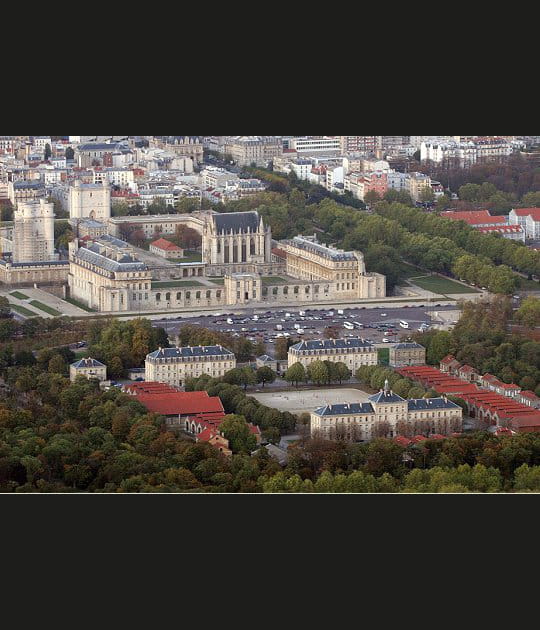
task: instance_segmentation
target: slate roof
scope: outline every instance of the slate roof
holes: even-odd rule
[[[250,229],[253,233],[258,230],[260,219],[258,212],[254,211],[248,211],[250,212],[227,213],[215,214],[211,217],[213,218],[217,233],[227,232],[233,231],[233,233],[245,233]]]
[[[315,253],[325,258],[335,261],[357,260],[356,255],[352,252],[347,252],[338,250],[307,239],[301,236],[298,236],[293,238],[290,244],[301,249]]]
[[[168,348],[160,348],[152,353],[148,354],[146,358],[160,359],[165,358],[173,358],[203,356],[222,356],[230,355],[234,356],[234,353],[220,345],[215,345],[211,346],[180,347]]]
[[[89,248],[84,247],[78,248],[77,255],[78,258],[107,271],[114,272],[123,272],[146,271],[148,266],[129,255],[123,256],[121,260],[117,261],[107,257],[99,253],[99,246],[94,245]]]
[[[83,358],[78,361],[71,364],[73,367],[78,368],[103,367],[107,367],[104,364],[95,359],[91,358]]]
[[[392,392],[388,390],[382,390],[376,394],[369,397],[369,401],[377,403],[393,403],[404,402],[405,399]]]
[[[460,408],[457,404],[443,398],[430,398],[426,399],[423,398],[419,399],[408,399],[408,411],[417,411],[437,409],[441,409]]]
[[[358,348],[369,347],[373,347],[373,344],[361,338],[349,338],[345,339],[335,339],[313,340],[304,340],[301,342],[292,346],[293,349],[300,351],[336,349]]]
[[[349,403],[343,404],[327,405],[316,409],[313,413],[320,416],[352,415],[355,414],[374,414],[374,407],[369,403]]]

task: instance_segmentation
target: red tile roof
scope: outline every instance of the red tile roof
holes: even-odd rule
[[[534,220],[538,221],[539,219],[540,221],[540,208],[523,208],[519,209],[514,209],[513,212],[518,216],[526,217],[528,216],[532,216]]]
[[[443,358],[440,362],[442,364],[449,364],[453,361],[456,360],[454,356],[452,355],[447,355],[447,356]]]
[[[507,219],[503,216],[492,216],[488,210],[481,210],[479,211],[448,211],[440,213],[441,217],[457,221],[463,221],[472,226],[486,224],[507,224]]]
[[[164,238],[160,238],[149,244],[152,246],[161,249],[165,251],[182,251],[181,248]]]
[[[205,392],[177,392],[137,393],[135,394],[137,401],[144,405],[150,412],[157,413],[161,415],[188,416],[199,414],[210,414],[214,415],[218,412],[224,413],[223,405],[219,397],[215,396],[211,397]]]
[[[535,400],[540,400],[540,399],[534,392],[527,390],[520,392],[520,396],[524,397],[528,399]]]

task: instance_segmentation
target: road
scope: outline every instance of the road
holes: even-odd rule
[[[317,339],[323,338],[323,331],[330,326],[338,327],[341,336],[362,337],[368,339],[377,344],[382,343],[385,330],[374,327],[382,324],[393,325],[396,335],[390,335],[396,341],[402,336],[417,330],[421,323],[437,323],[432,319],[431,312],[456,311],[456,306],[442,306],[438,307],[434,304],[430,309],[425,306],[393,308],[355,308],[343,309],[343,315],[339,315],[337,310],[323,309],[312,310],[304,309],[305,316],[300,316],[298,309],[267,311],[260,309],[251,309],[241,314],[231,315],[227,313],[173,319],[153,320],[152,326],[164,328],[173,342],[181,326],[189,324],[248,338],[253,341],[265,341],[268,355],[273,356],[272,348],[279,333],[288,333],[292,338]],[[364,328],[352,330],[345,329],[343,323],[347,322],[359,322]],[[400,319],[408,322],[411,327],[407,330],[399,326]],[[295,324],[304,330],[304,334],[300,336],[296,331]],[[276,325],[283,326],[281,331],[276,331]],[[227,323],[228,316],[233,320],[233,324]],[[258,316],[258,320],[253,319],[254,314]],[[287,319],[286,313],[291,314]]]

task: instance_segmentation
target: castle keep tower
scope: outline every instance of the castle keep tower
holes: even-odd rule
[[[54,247],[54,204],[45,202],[44,198],[38,201],[28,202],[19,202],[18,206],[14,213],[13,246],[13,263],[44,262],[55,260]]]

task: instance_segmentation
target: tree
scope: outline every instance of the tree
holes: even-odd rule
[[[308,380],[320,386],[329,382],[329,373],[327,367],[323,361],[317,360],[311,363],[307,366],[306,375]],[[284,377],[287,379],[287,376]]]
[[[107,366],[109,376],[113,378],[122,378],[124,369],[122,359],[118,356],[113,356]]]
[[[65,151],[65,154],[66,160],[73,160],[74,158],[75,153],[73,148],[71,147],[67,147]]]
[[[66,364],[64,360],[60,354],[54,354],[49,361],[48,366],[48,370],[50,373],[65,374],[67,373],[67,368]]]
[[[44,153],[44,160],[47,161],[48,161],[52,154],[51,145],[48,143],[45,144]]]
[[[257,444],[256,438],[251,432],[247,423],[243,416],[234,414],[228,414],[219,425],[219,430],[229,442],[231,450],[235,453],[244,453],[249,454],[256,448]]]
[[[340,338],[341,333],[340,329],[336,326],[329,326],[325,328],[323,332],[323,336],[328,339],[336,339]]]
[[[243,385],[245,391],[249,385],[253,385],[257,382],[256,378],[256,374],[252,368],[248,366],[246,366],[239,369],[239,376],[240,384]]]
[[[370,190],[364,195],[364,199],[363,200],[368,206],[372,206],[376,204],[377,202],[381,200],[381,197],[378,192],[374,190]]]
[[[435,195],[433,190],[430,186],[426,186],[421,190],[420,195],[420,201],[424,203],[433,203],[435,200]]]
[[[298,362],[289,367],[285,373],[284,378],[287,382],[292,383],[297,387],[300,382],[306,382],[306,371],[302,363]]]
[[[519,322],[528,328],[534,328],[540,325],[540,299],[531,296],[523,300],[519,308],[515,314],[515,320]]]
[[[262,383],[263,388],[266,383],[273,383],[275,380],[277,375],[272,369],[267,366],[264,366],[257,369],[256,374],[256,383]]]
[[[343,380],[349,380],[351,377],[351,372],[344,362],[337,362],[334,364],[335,370],[335,376],[341,385]]]

